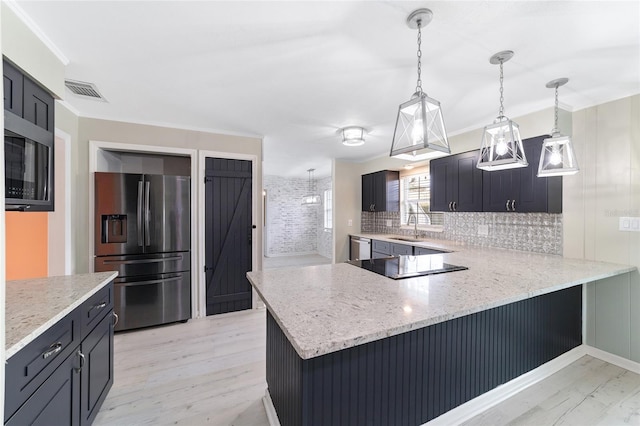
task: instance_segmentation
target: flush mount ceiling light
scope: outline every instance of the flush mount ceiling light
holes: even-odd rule
[[[308,182],[308,194],[302,197],[302,205],[307,205],[309,206],[318,205],[321,204],[320,195],[314,193],[314,186],[313,173],[315,169],[312,168],[307,170],[309,175]]]
[[[554,127],[550,138],[545,139],[543,143],[538,172],[537,177],[549,177],[576,174],[579,170],[572,145],[571,137],[560,134],[558,127],[558,88],[569,82],[568,78],[561,78],[550,81],[546,85],[547,88],[555,88]]]
[[[421,76],[421,29],[431,22],[433,15],[431,10],[423,8],[414,11],[408,16],[406,23],[410,28],[418,30],[417,43],[417,77],[416,90],[409,101],[402,103],[399,107],[390,154],[391,157],[413,161],[418,161],[433,157],[433,150],[449,154],[451,153],[439,101],[429,97],[423,92]]]
[[[365,144],[364,136],[366,132],[364,128],[356,126],[350,126],[344,128],[341,130],[343,139],[342,143],[347,146],[359,146]]]
[[[477,164],[478,168],[489,171],[501,170],[528,166],[528,165],[517,123],[513,122],[504,115],[503,76],[503,64],[512,58],[515,53],[512,51],[504,51],[494,54],[490,59],[490,63],[495,65],[499,63],[500,71],[500,105],[499,114],[492,124],[485,126],[482,138],[480,157]]]

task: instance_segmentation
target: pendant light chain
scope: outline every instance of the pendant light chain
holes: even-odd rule
[[[558,87],[559,87],[556,83],[555,88],[555,96],[554,117],[554,127],[552,131],[552,135],[557,133],[559,132],[558,127],[558,110],[559,106],[558,97]]]
[[[500,102],[499,117],[500,119],[504,117],[504,108],[503,104],[504,100],[503,89],[503,60],[500,60],[500,75],[499,79],[500,85]]]
[[[422,54],[421,49],[421,22],[419,19],[417,23],[418,34],[417,43],[418,46],[417,55],[418,64],[417,69],[417,75],[416,92],[421,96],[423,92],[422,88],[421,71],[421,58]]]

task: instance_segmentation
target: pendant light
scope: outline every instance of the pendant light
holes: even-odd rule
[[[434,157],[432,150],[450,154],[450,149],[439,101],[429,97],[423,92],[421,76],[421,29],[431,22],[433,15],[431,10],[423,8],[414,11],[408,16],[406,23],[410,28],[418,30],[417,45],[417,77],[416,90],[410,100],[401,104],[399,108],[391,147],[390,156],[411,161],[417,161]]]
[[[500,105],[499,114],[492,124],[485,126],[482,138],[480,156],[477,165],[478,168],[489,171],[501,170],[528,166],[528,165],[517,123],[513,122],[504,115],[503,76],[503,64],[512,58],[515,53],[512,51],[504,51],[494,54],[490,59],[490,63],[495,65],[499,63],[500,71]]]
[[[307,170],[309,175],[308,182],[308,191],[307,195],[303,196],[302,201],[302,205],[314,206],[315,205],[320,205],[321,201],[320,199],[320,195],[314,193],[314,188],[313,173],[315,169],[312,168]]]
[[[569,82],[568,78],[561,78],[550,81],[546,85],[547,88],[555,88],[554,123],[554,127],[552,131],[551,137],[544,140],[542,148],[537,177],[549,177],[576,174],[579,170],[572,144],[571,138],[560,133],[558,127],[558,88]]]

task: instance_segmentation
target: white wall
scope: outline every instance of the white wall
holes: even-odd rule
[[[563,179],[564,256],[569,257],[634,265],[640,269],[640,232],[619,232],[619,216],[640,216],[640,94],[582,110],[573,113],[573,140],[580,169],[577,175]],[[588,287],[587,297],[589,309],[587,343],[640,363],[640,277],[637,271],[614,279],[603,280]]]

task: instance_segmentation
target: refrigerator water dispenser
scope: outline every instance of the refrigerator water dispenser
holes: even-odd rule
[[[101,231],[102,239],[101,237],[102,243],[127,243],[127,215],[121,214],[116,215],[102,215],[102,233]]]

